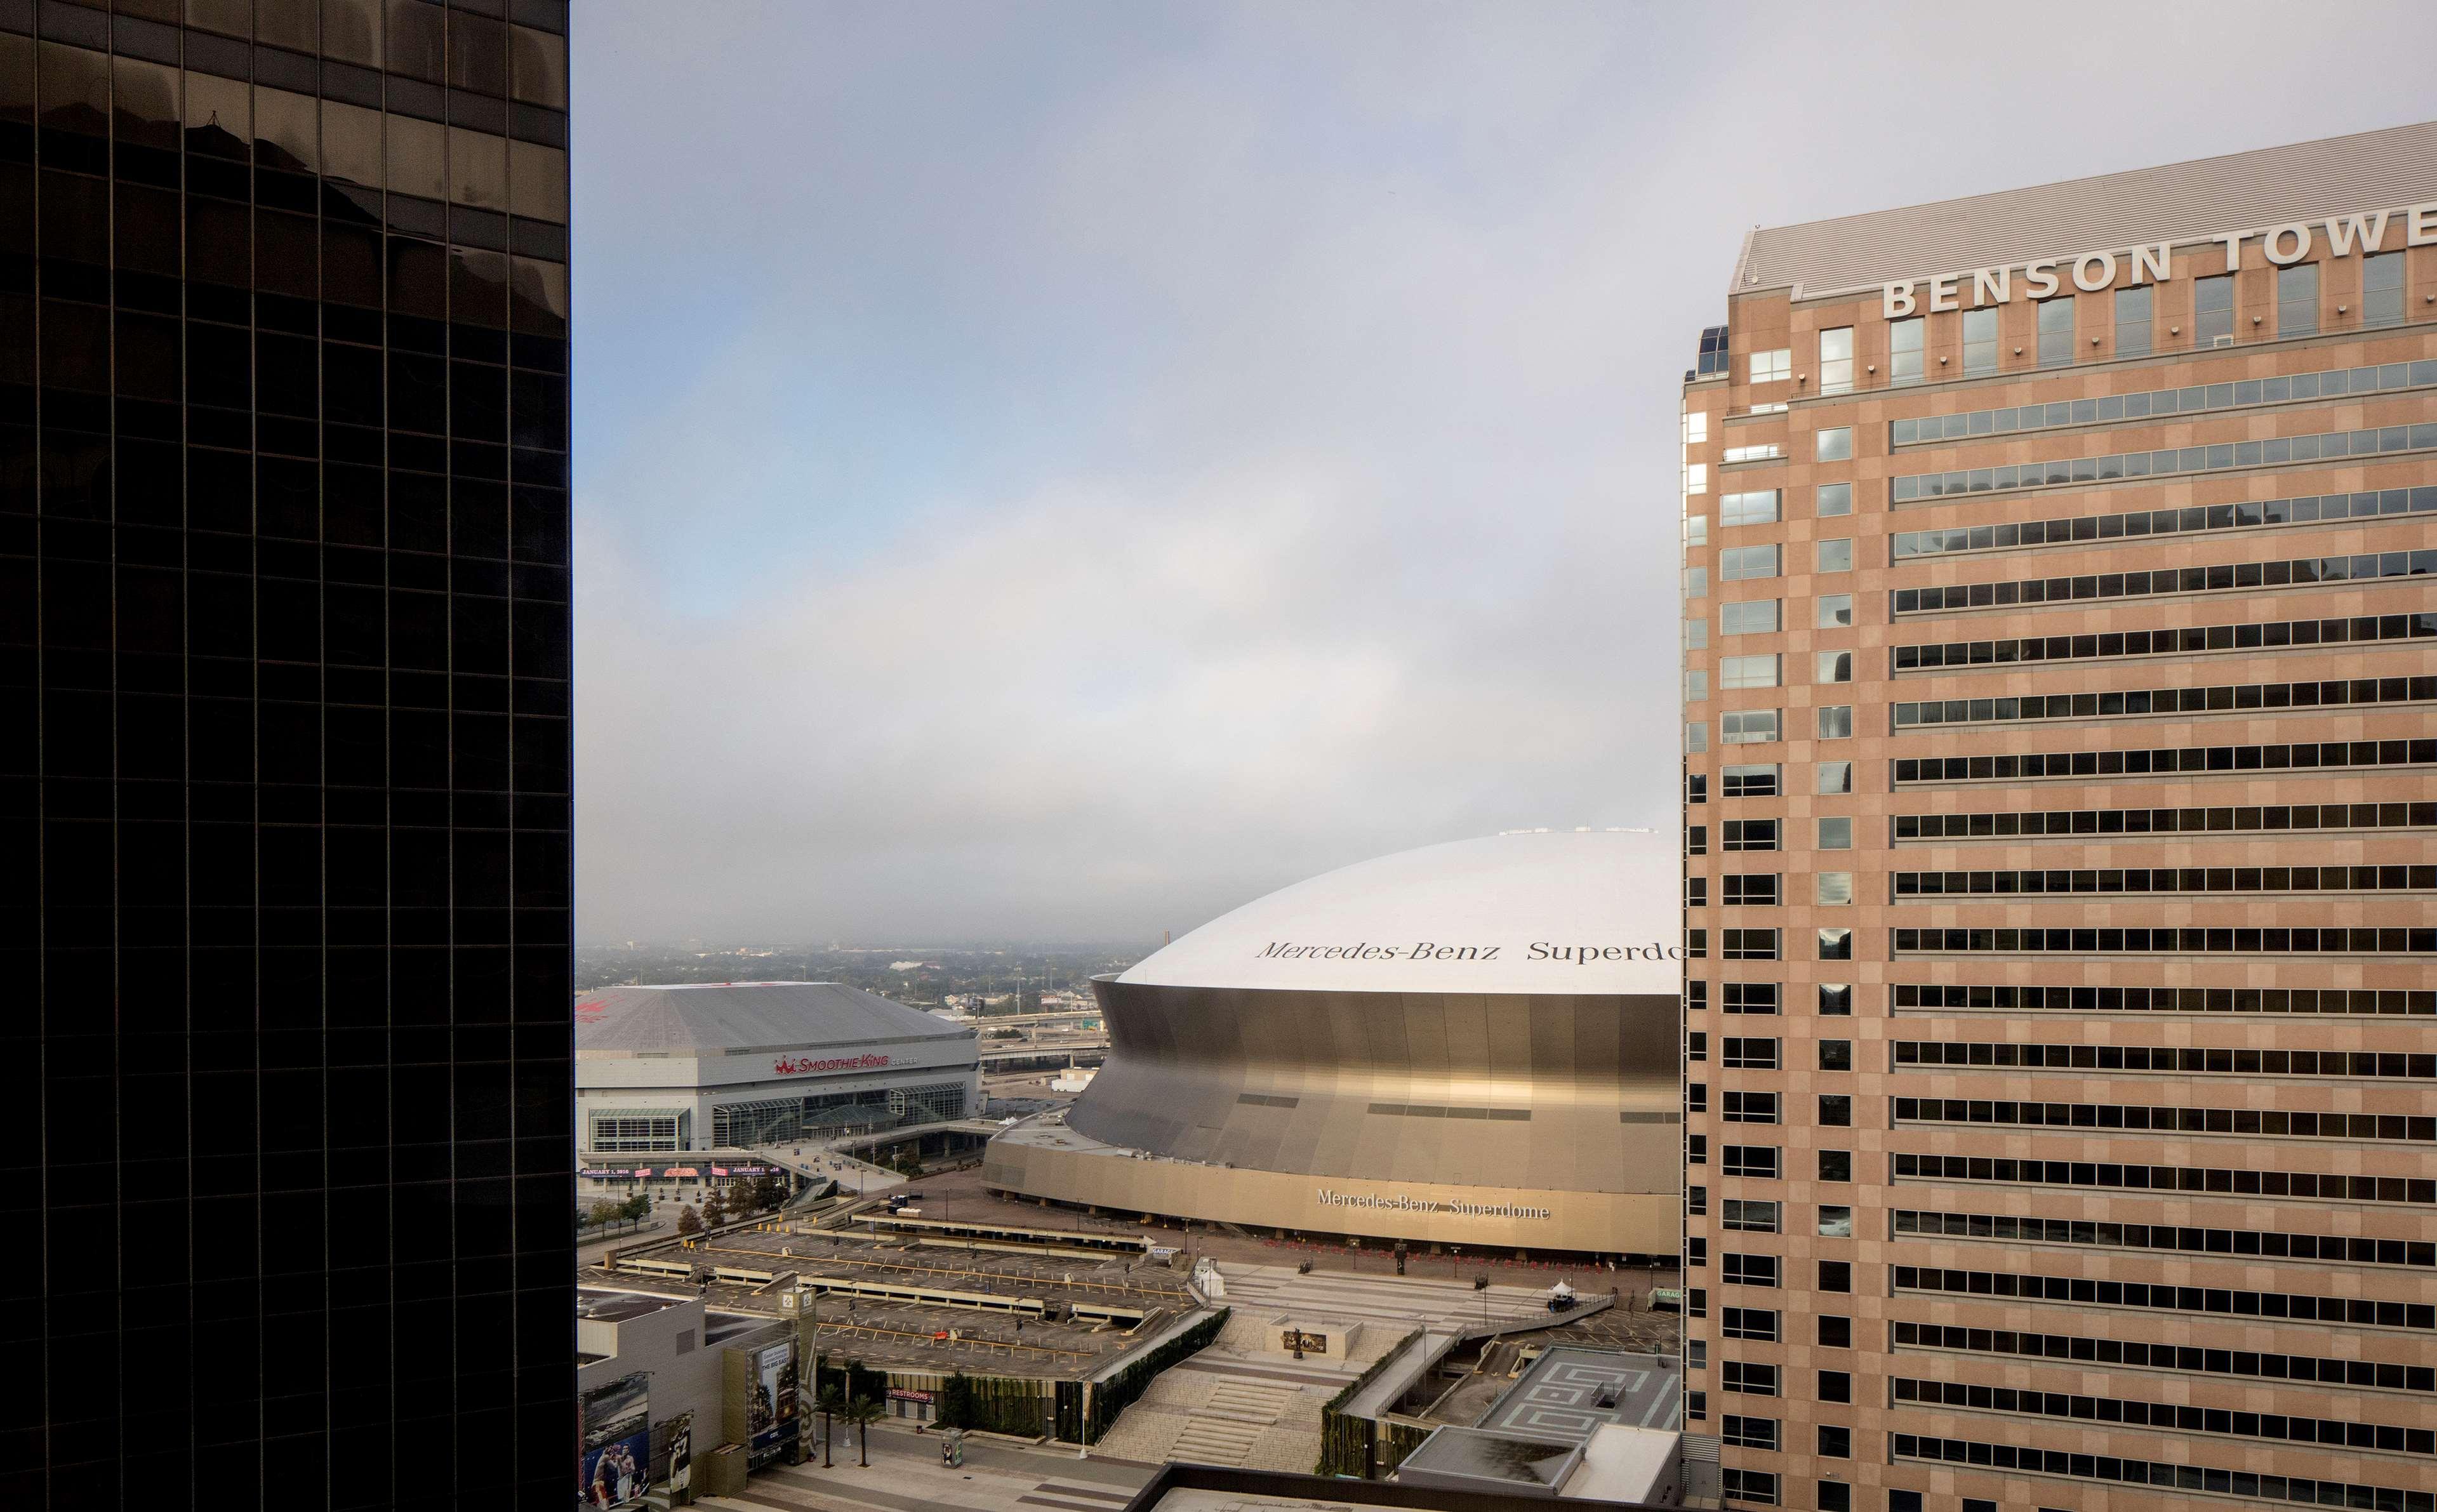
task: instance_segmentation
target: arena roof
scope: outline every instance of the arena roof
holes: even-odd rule
[[[1350,866],[1269,894],[1184,935],[1120,976],[1125,983],[1166,986],[1334,991],[1530,993],[1676,994],[1680,992],[1679,844],[1674,836],[1641,830],[1517,832],[1426,847]]]
[[[1817,297],[1891,281],[2170,240],[2183,241],[2328,215],[2398,208],[2437,200],[2437,122],[2425,122],[2315,141],[1751,232],[1730,294],[1791,286],[1796,298]]]
[[[977,1032],[870,993],[834,983],[755,982],[605,987],[578,994],[574,1009],[578,1055],[715,1054],[907,1041],[973,1038]]]

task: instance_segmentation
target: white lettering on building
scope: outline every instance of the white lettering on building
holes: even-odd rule
[[[1440,1213],[1466,1217],[1549,1220],[1552,1215],[1549,1208],[1515,1204],[1483,1204],[1413,1196],[1409,1194],[1372,1195],[1344,1193],[1322,1187],[1316,1190],[1319,1205],[1422,1213]]]
[[[2121,273],[2128,285],[2170,281],[2172,240],[2149,245],[2085,253],[2067,258],[2046,258],[1917,279],[1889,281],[1882,284],[1882,313],[1890,320],[1911,316],[1920,307],[1919,289],[1926,282],[1931,311],[1956,309],[1961,279],[1972,280],[1972,308],[2011,303],[2013,269],[2023,270],[2027,296],[2037,301],[2056,294],[2062,285],[2057,270],[2068,267],[2076,290],[2092,293],[2114,286]],[[2409,207],[2346,215],[2194,238],[2223,246],[2227,272],[2239,268],[2242,242],[2258,240],[2270,265],[2286,267],[2308,257],[2316,242],[2312,227],[2323,229],[2329,255],[2341,257],[2377,252],[2392,220],[2402,217],[2407,247],[2437,245],[2437,202]]]

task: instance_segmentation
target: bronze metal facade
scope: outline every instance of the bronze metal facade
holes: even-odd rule
[[[1152,1156],[1060,1155],[1040,1146],[993,1145],[994,1183],[1043,1196],[1316,1232],[1616,1253],[1674,1253],[1680,1116],[1676,1106],[1677,1006],[1673,996],[1317,992],[1150,986],[1105,977],[1094,982],[1111,1032],[1110,1059],[1066,1120],[1090,1140]]]

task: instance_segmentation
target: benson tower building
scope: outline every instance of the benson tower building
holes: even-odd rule
[[[563,1506],[574,1464],[568,758],[566,8],[556,0],[0,0],[0,1025],[17,1118],[5,1149],[9,1291],[0,1308],[0,1503],[11,1508]]]
[[[2161,1509],[2212,1502],[2427,1510],[2437,1503],[2437,126],[2427,125],[1750,234],[1683,396],[1689,1363],[1692,1427],[1720,1436],[1728,1501],[1843,1512]]]

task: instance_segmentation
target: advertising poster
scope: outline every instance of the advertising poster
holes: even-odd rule
[[[682,1493],[691,1487],[691,1450],[693,1433],[693,1412],[689,1410],[678,1416],[668,1439],[668,1484],[672,1492]]]
[[[582,1436],[578,1470],[578,1506],[599,1511],[640,1503],[649,1483],[650,1443],[647,1374],[635,1374],[583,1395]]]
[[[748,1421],[751,1436],[749,1452],[757,1457],[782,1448],[798,1433],[797,1372],[792,1340],[764,1346],[754,1355]]]

